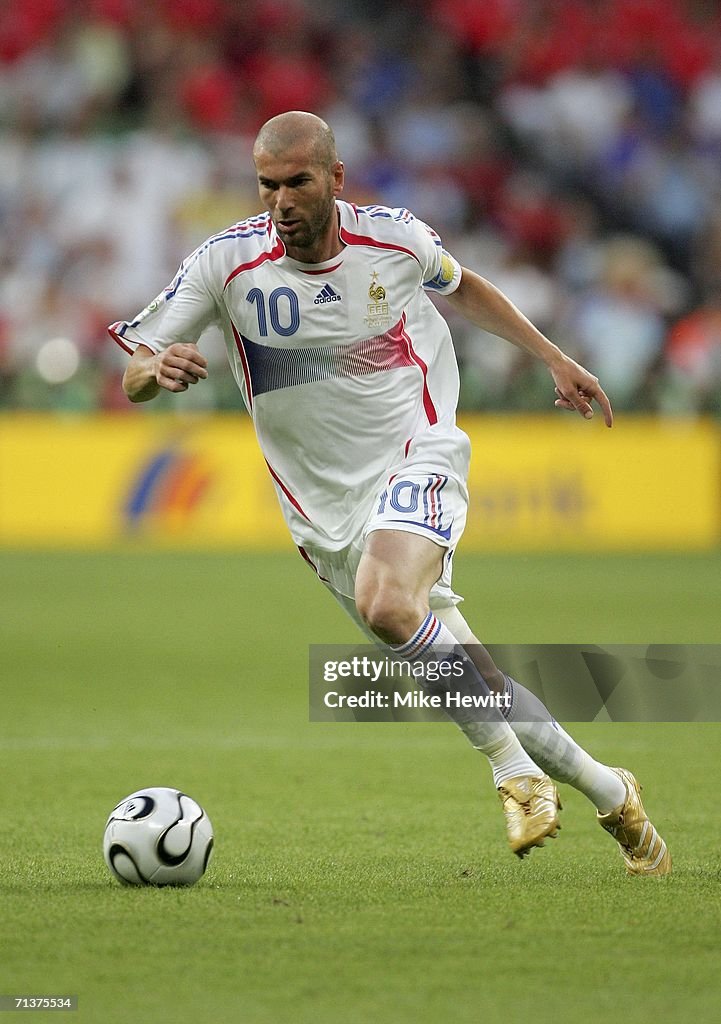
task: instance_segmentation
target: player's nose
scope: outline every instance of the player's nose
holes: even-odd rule
[[[278,208],[283,212],[287,212],[293,208],[294,203],[292,191],[282,186],[278,190],[276,203]]]

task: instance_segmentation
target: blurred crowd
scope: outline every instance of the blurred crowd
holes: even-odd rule
[[[207,236],[259,210],[251,158],[252,139],[263,120],[284,109],[312,109],[332,123],[347,171],[346,196],[356,201],[406,206],[433,226],[456,257],[496,283],[547,334],[599,375],[618,409],[680,413],[721,413],[721,5],[709,0],[326,0],[26,0],[0,8],[0,409],[131,410],[119,387],[125,357],[105,333],[108,322],[131,318],[171,280],[181,259]],[[547,376],[515,349],[451,317],[462,373],[462,404],[466,409],[547,409],[552,403]],[[222,341],[213,334],[202,340],[213,369],[207,382],[183,396],[183,407],[238,408],[239,397],[225,365]]]

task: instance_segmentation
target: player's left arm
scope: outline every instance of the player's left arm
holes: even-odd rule
[[[462,268],[461,279],[456,289],[444,296],[459,313],[475,325],[509,342],[542,360],[546,365],[554,381],[557,398],[555,403],[557,407],[576,411],[589,420],[593,415],[592,400],[598,403],[607,426],[612,427],[613,415],[610,402],[596,377],[572,359],[541,333],[501,291],[488,281],[466,268]]]

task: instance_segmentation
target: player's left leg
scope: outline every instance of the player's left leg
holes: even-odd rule
[[[640,799],[640,787],[632,774],[624,769],[612,768],[595,760],[558,724],[543,703],[531,692],[499,669],[487,650],[473,633],[457,608],[449,607],[438,612],[439,617],[461,641],[472,660],[492,690],[506,694],[508,704],[502,711],[524,748],[544,771],[557,782],[567,783],[584,794],[596,806],[599,824],[618,840],[628,873],[642,875],[664,875],[671,871],[671,859],[665,843],[647,817]]]
[[[586,795],[600,813],[607,813],[621,804],[625,797],[625,787],[616,774],[608,767],[596,761],[579,746],[559,725],[545,706],[533,693],[505,674],[495,663],[490,654],[473,633],[457,608],[453,607],[438,611],[439,617],[461,641],[476,666],[494,692],[504,694],[507,701],[502,712],[524,747],[544,771],[557,781],[569,784]]]
[[[491,696],[488,686],[453,634],[429,608],[430,591],[443,572],[444,548],[416,532],[381,527],[368,534],[355,577],[355,603],[357,611],[371,632],[400,656],[417,660],[450,661],[462,666],[464,687],[487,698]],[[557,831],[559,802],[556,790],[548,777],[526,753],[498,707],[490,705],[482,710],[450,707],[445,709],[475,747],[487,756],[504,809],[511,848],[521,856]]]

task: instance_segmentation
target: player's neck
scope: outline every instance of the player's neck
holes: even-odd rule
[[[336,208],[333,212],[327,227],[317,241],[311,246],[295,246],[285,243],[286,254],[293,259],[303,263],[314,264],[319,264],[332,259],[340,253],[345,246],[339,236],[340,222],[340,211]]]

